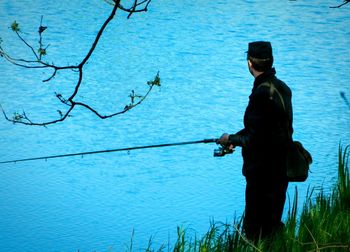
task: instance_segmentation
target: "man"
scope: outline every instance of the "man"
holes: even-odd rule
[[[285,173],[286,145],[293,131],[292,124],[292,114],[291,91],[287,85],[275,76],[276,72],[273,67],[273,59],[272,48],[270,42],[259,41],[250,43],[249,42],[247,54],[248,69],[255,79],[251,95],[249,97],[249,102],[244,115],[244,128],[235,134],[223,134],[219,139],[217,143],[222,145],[223,147],[232,149],[236,146],[242,147],[243,165],[243,174],[246,179],[246,191],[245,198],[246,202],[245,211],[243,222],[243,228],[248,239],[254,240],[263,239],[282,229],[284,225],[281,221],[286,195],[288,183]]]

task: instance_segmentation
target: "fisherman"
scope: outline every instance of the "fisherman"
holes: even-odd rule
[[[244,128],[233,135],[225,133],[216,142],[224,147],[233,149],[237,146],[242,147],[243,165],[243,174],[246,180],[245,205],[245,210],[243,222],[243,227],[246,237],[251,240],[256,241],[260,238],[263,239],[268,238],[276,232],[283,229],[284,225],[281,221],[285,202],[288,183],[285,173],[286,153],[286,147],[289,137],[293,133],[292,118],[291,90],[286,84],[275,76],[276,72],[273,66],[273,56],[271,42],[257,41],[248,44],[247,58],[248,68],[250,72],[255,78],[253,85],[252,91],[249,97],[249,102],[244,115]]]

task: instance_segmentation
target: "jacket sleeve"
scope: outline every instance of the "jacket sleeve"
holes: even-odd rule
[[[244,129],[242,129],[242,130],[234,134],[229,135],[229,144],[232,144],[234,146],[246,147],[248,145],[250,137],[246,134],[246,130]]]
[[[270,99],[269,92],[269,88],[265,87],[262,87],[254,91],[249,98],[249,103],[246,110],[244,122],[245,128],[241,130],[234,134],[229,135],[229,143],[235,146],[244,147],[250,146],[253,142],[266,140],[264,138],[267,132],[271,129],[270,124],[272,121],[271,115],[275,114],[271,110],[272,101]]]

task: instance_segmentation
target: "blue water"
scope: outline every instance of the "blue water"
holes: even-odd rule
[[[274,46],[276,74],[291,87],[293,94],[295,138],[302,141],[315,157],[308,182],[289,185],[289,195],[294,196],[294,186],[298,186],[300,206],[309,186],[328,190],[336,182],[338,145],[350,143],[350,109],[339,93],[343,92],[350,101],[350,77],[348,71],[350,60],[349,5],[337,10],[328,8],[338,2],[332,0],[309,3],[302,1],[238,1],[157,1],[153,0],[147,13],[134,14],[128,21],[125,13],[120,12],[107,29],[85,69],[83,85],[77,97],[106,114],[123,108],[129,101],[128,95],[133,88],[140,94],[147,90],[146,82],[160,72],[162,86],[151,93],[142,105],[121,116],[106,120],[100,120],[87,110],[78,109],[65,121],[46,128],[14,125],[0,117],[1,160],[152,144],[187,141],[218,137],[224,132],[237,132],[242,126],[242,119],[253,80],[247,70],[245,55],[248,42],[256,40],[270,40]],[[128,248],[131,240],[135,251],[147,247],[150,235],[155,249],[176,239],[176,226],[182,226],[200,235],[207,231],[210,221],[232,222],[235,216],[241,216],[244,208],[244,178],[241,174],[242,159],[239,150],[232,155],[222,158],[212,158],[214,144],[205,144],[67,158],[0,165],[0,251],[122,251]],[[25,37],[33,44],[37,43],[37,30],[42,14],[47,28],[43,43],[50,44],[46,60],[60,65],[77,63],[84,57],[100,26],[111,11],[111,6],[101,0],[87,1],[67,1],[12,0],[0,2],[0,34],[3,46],[16,57],[23,58],[31,55],[8,28],[15,19],[19,23]],[[57,109],[64,108],[55,97],[54,92],[69,96],[77,77],[75,72],[61,72],[49,83],[41,83],[51,72],[18,68],[0,58],[0,103],[9,114],[25,111],[35,121],[49,120],[57,116]]]

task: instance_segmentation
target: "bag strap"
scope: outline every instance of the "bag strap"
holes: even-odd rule
[[[272,101],[274,92],[277,94],[280,99],[280,101],[284,111],[286,112],[286,109],[283,97],[281,94],[271,81],[267,81],[259,85],[259,87],[265,86],[263,87],[269,87],[270,98]],[[288,135],[290,138],[291,140],[292,138],[289,128],[289,120],[287,114],[286,116],[286,127]]]
[[[273,84],[271,81],[266,82],[262,83],[259,87],[263,86],[271,88],[270,89],[270,99],[272,99],[274,91],[279,96],[283,109],[286,110],[285,105],[283,98],[281,94],[278,90]]]

